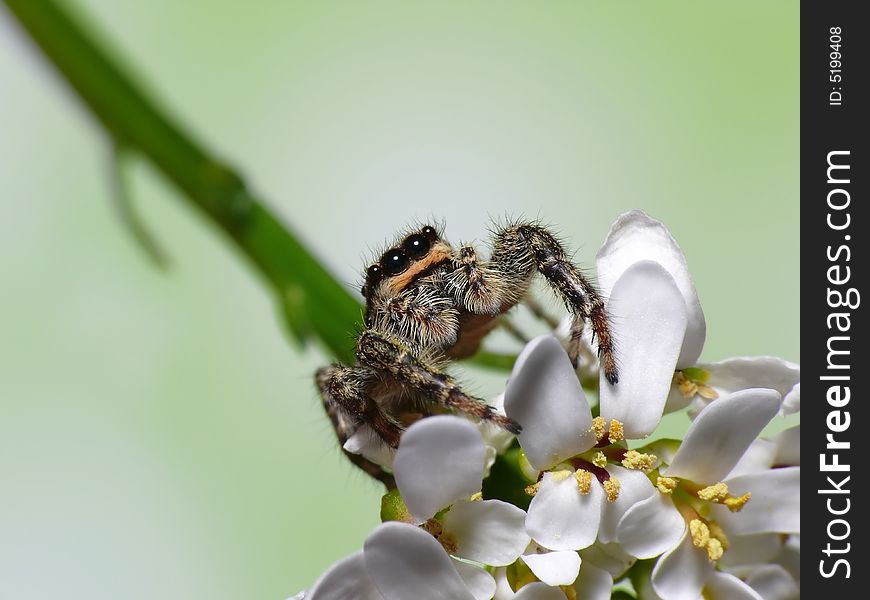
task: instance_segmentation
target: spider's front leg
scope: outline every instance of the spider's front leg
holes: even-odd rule
[[[494,408],[483,401],[464,392],[452,378],[413,353],[411,349],[399,340],[373,330],[367,330],[360,336],[357,346],[357,355],[360,361],[394,380],[406,389],[419,395],[423,399],[495,424],[515,434],[521,431],[521,426],[511,419],[498,413]]]
[[[545,228],[533,223],[522,223],[505,227],[496,232],[493,247],[491,265],[499,270],[505,279],[514,279],[516,289],[525,289],[529,278],[535,269],[543,275],[551,286],[557,291],[574,317],[571,329],[571,340],[569,344],[569,357],[576,367],[581,347],[581,340],[584,323],[588,320],[592,325],[593,337],[597,337],[601,367],[608,382],[615,385],[618,381],[618,376],[613,338],[603,300],[590,282],[567,258],[564,249],[555,236]]]
[[[395,449],[398,445],[401,432],[401,427],[382,411],[380,407],[370,396],[376,386],[377,375],[369,368],[364,366],[348,367],[337,363],[318,370],[315,378],[325,410],[330,419],[341,446],[352,436],[360,425],[365,423],[386,443]],[[396,486],[393,476],[376,463],[372,462],[360,455],[343,450],[350,461],[370,476],[382,482],[390,490]]]

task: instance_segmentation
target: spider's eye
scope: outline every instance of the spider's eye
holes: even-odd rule
[[[366,297],[371,287],[377,284],[384,276],[384,269],[378,264],[374,264],[369,266],[366,272],[366,280],[360,291],[363,296]]]
[[[423,234],[412,234],[406,238],[402,244],[402,247],[411,258],[418,259],[424,257],[429,251],[431,247],[431,241]]]
[[[438,235],[436,230],[430,226],[426,226],[421,230],[421,234],[427,238],[430,242],[434,242],[438,239]]]
[[[385,274],[391,276],[399,274],[406,270],[410,263],[409,257],[405,251],[401,249],[390,249],[381,257],[380,261],[383,265]]]

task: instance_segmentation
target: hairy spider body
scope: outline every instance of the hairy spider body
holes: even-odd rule
[[[449,361],[475,355],[486,335],[499,325],[502,316],[526,297],[534,275],[539,272],[564,301],[573,318],[568,353],[576,367],[584,323],[588,320],[597,339],[601,367],[609,384],[616,384],[618,378],[609,323],[602,299],[584,275],[570,262],[560,241],[546,228],[534,222],[520,222],[494,228],[489,260],[482,259],[470,244],[454,248],[429,224],[407,234],[368,268],[361,292],[366,300],[364,331],[358,336],[355,366],[336,364],[318,370],[316,380],[327,412],[342,444],[364,423],[388,445],[397,448],[402,430],[414,420],[438,410],[457,411],[519,433],[520,425],[496,411],[482,400],[467,394],[443,369]],[[393,476],[361,456],[347,452],[349,458],[362,469],[391,488]]]

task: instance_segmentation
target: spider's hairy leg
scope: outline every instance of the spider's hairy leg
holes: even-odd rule
[[[361,423],[366,423],[390,446],[397,447],[401,430],[399,426],[390,419],[368,395],[373,378],[370,370],[365,367],[347,367],[337,363],[317,370],[315,378],[325,410],[330,419],[341,446],[350,438]],[[380,466],[360,455],[343,450],[350,461],[370,476],[381,482],[389,489],[395,488],[394,477]]]
[[[464,245],[457,250],[453,262],[453,270],[445,279],[446,288],[460,306],[474,314],[484,314],[495,315],[502,311],[505,299],[504,286],[498,272],[493,270],[487,262],[480,259],[474,247],[468,245]]]
[[[569,345],[569,357],[576,367],[581,347],[581,339],[584,321],[588,320],[591,324],[594,337],[598,338],[598,350],[602,369],[608,382],[614,385],[618,380],[613,339],[603,300],[590,282],[568,259],[562,245],[550,231],[534,223],[516,223],[498,230],[495,234],[492,258],[492,263],[508,276],[529,278],[535,268],[543,275],[551,286],[559,293],[574,316],[571,329],[571,341]]]
[[[361,362],[392,378],[401,385],[420,394],[424,399],[495,424],[515,434],[521,431],[521,426],[511,419],[498,413],[493,407],[463,391],[453,379],[415,355],[410,349],[399,341],[373,330],[367,330],[360,336],[357,347],[357,355]]]

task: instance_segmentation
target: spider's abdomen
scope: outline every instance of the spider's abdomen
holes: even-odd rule
[[[474,355],[478,350],[483,340],[498,324],[501,315],[476,314],[465,312],[460,316],[459,334],[454,344],[446,350],[446,355],[454,359],[463,359]]]

